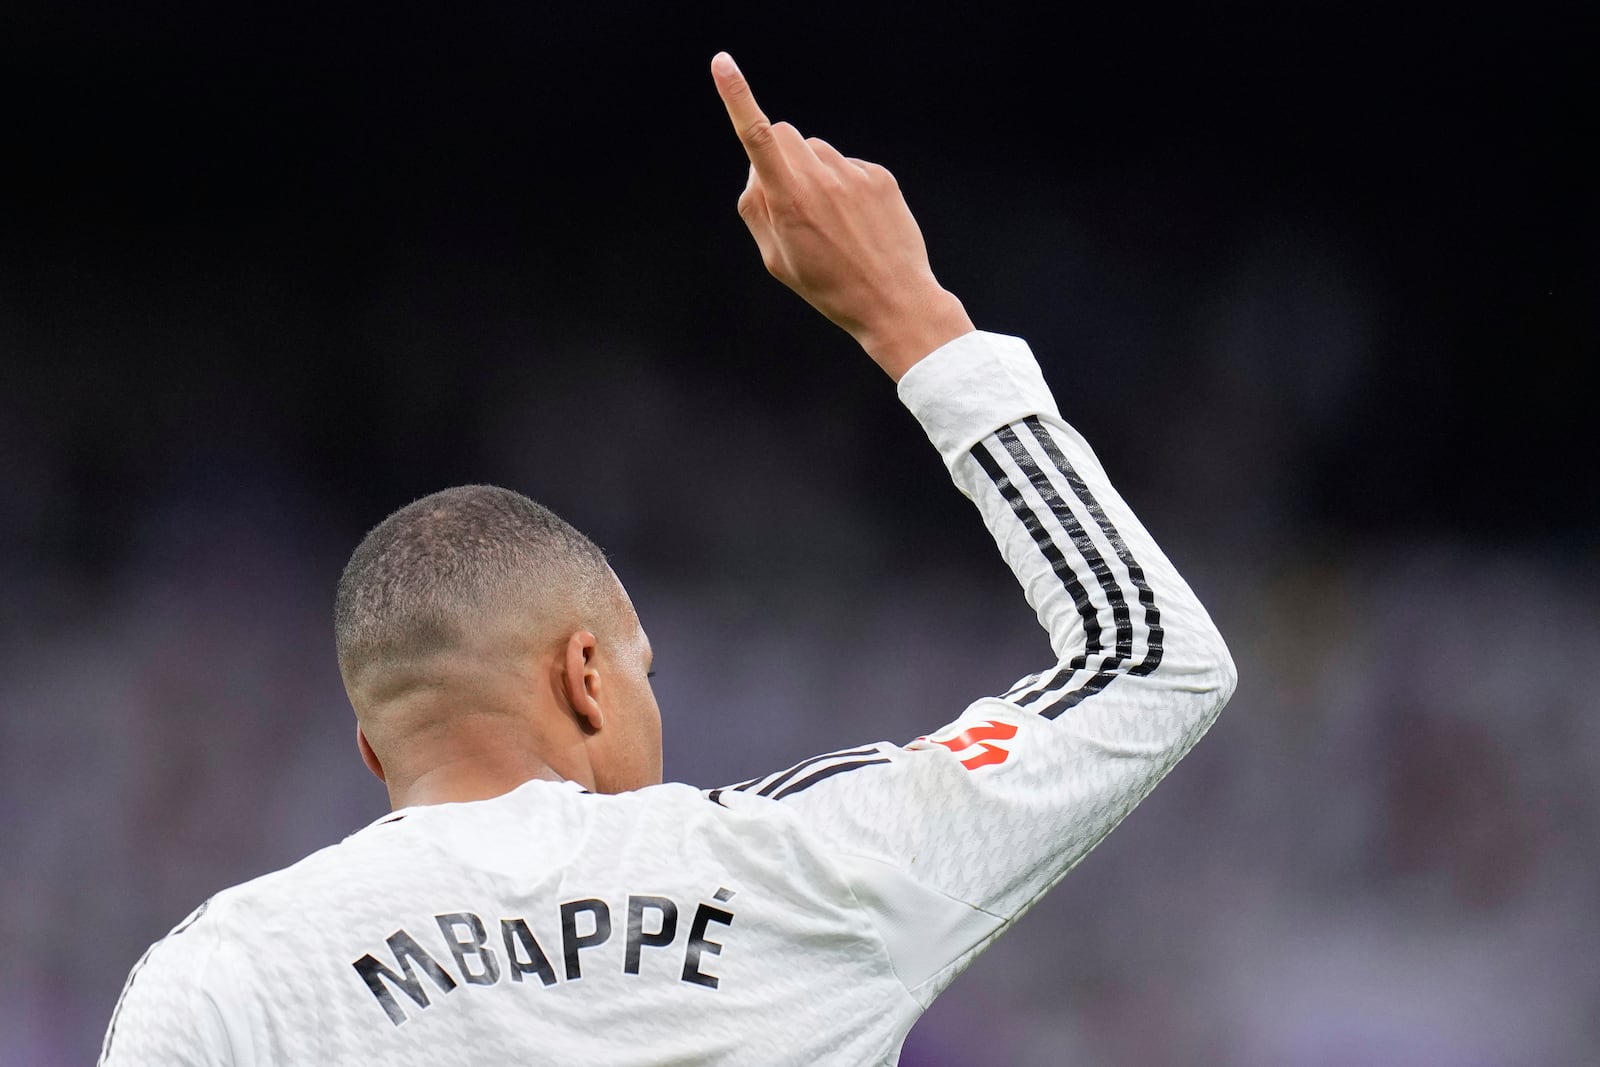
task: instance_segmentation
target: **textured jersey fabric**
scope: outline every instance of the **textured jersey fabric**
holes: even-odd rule
[[[1025,343],[976,331],[948,344],[909,370],[898,387],[966,495],[973,499],[1049,635],[1055,660],[1004,695],[975,700],[955,721],[905,745],[875,742],[820,756],[763,778],[708,792],[673,783],[619,795],[591,795],[572,783],[530,782],[495,800],[404,809],[285,869],[219,893],[149,951],[134,969],[108,1030],[102,1065],[136,1065],[430,1064],[739,1065],[893,1064],[912,1022],[964,966],[1110,831],[1205,731],[1234,688],[1233,663],[1204,609],[1114,490],[1087,444],[1063,420]]]

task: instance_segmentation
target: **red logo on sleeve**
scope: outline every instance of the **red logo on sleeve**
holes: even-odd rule
[[[981,767],[1003,763],[1010,754],[1009,749],[991,742],[1012,740],[1017,733],[1017,727],[1011,724],[988,720],[949,739],[923,739],[945,747],[957,755],[967,754],[960,762],[967,770],[975,770]]]

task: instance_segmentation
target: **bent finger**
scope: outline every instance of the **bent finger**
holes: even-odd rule
[[[767,220],[766,224],[770,227],[769,211],[763,186],[753,164],[750,168],[747,183],[737,201],[737,210],[741,217],[749,224],[753,218]]]
[[[821,138],[815,137],[810,137],[806,139],[806,144],[816,158],[828,168],[838,171],[853,167],[853,161],[846,157],[828,142]]]
[[[769,211],[763,190],[759,184],[748,185],[738,202],[738,213],[752,235],[764,264],[770,269],[775,260],[777,246]]]
[[[870,177],[874,177],[888,184],[898,185],[897,179],[887,168],[880,164],[874,162],[853,157],[846,157],[849,163],[859,168]]]

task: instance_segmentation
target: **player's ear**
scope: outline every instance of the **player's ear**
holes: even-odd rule
[[[596,662],[597,640],[592,631],[581,629],[570,635],[565,645],[562,678],[566,700],[586,732],[595,733],[603,727],[603,715],[600,703],[601,677]]]
[[[385,772],[376,754],[369,743],[359,722],[356,730],[358,747],[363,761],[369,770],[382,782],[386,782]]]

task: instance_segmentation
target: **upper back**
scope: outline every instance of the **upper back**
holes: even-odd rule
[[[224,892],[153,951],[126,996],[156,995],[183,985],[182,970],[214,1004],[235,1064],[266,1064],[549,1062],[594,1064],[890,1062],[917,1012],[853,893],[783,806],[740,795],[731,809],[690,787],[672,784],[614,796],[589,794],[572,784],[535,781],[494,800],[413,808],[394,814],[282,871]],[[145,1038],[112,1030],[115,1054]]]

